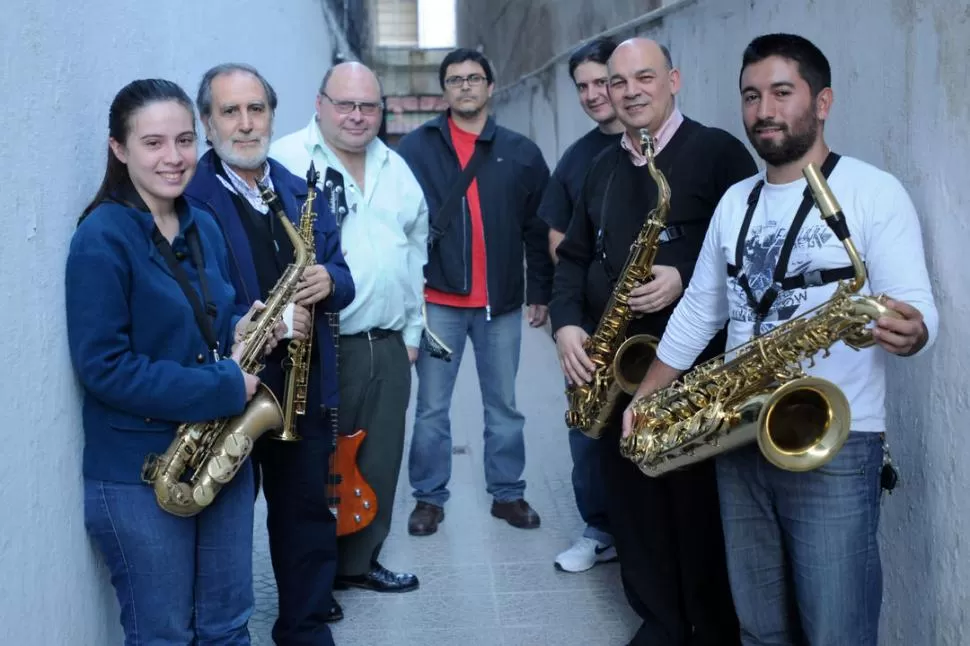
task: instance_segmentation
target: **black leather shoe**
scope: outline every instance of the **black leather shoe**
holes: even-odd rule
[[[342,608],[339,603],[334,599],[328,614],[324,621],[327,623],[332,623],[340,621],[344,618],[344,614]]]
[[[444,511],[442,507],[425,502],[419,501],[410,515],[408,525],[409,534],[416,536],[425,536],[433,534],[437,531],[439,523],[443,521],[444,517]]]
[[[380,563],[375,563],[367,574],[356,576],[337,576],[334,582],[334,590],[345,590],[352,587],[378,592],[407,592],[415,590],[420,586],[416,575],[409,573],[395,573],[383,567]]]

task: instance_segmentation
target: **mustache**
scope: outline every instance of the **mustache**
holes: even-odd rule
[[[757,131],[770,128],[774,128],[778,129],[782,131],[787,131],[788,127],[784,124],[775,122],[772,120],[758,120],[752,127],[752,131]]]

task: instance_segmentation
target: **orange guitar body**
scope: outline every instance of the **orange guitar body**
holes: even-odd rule
[[[349,435],[338,435],[335,452],[331,458],[331,473],[328,496],[330,498],[331,510],[337,521],[337,536],[343,536],[357,532],[368,526],[376,516],[378,505],[375,493],[357,468],[357,455],[361,445],[367,434],[362,428]]]

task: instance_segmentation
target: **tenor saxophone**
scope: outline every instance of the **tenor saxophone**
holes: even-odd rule
[[[592,438],[599,438],[608,424],[617,421],[617,413],[621,412],[638,387],[655,354],[659,340],[652,335],[640,334],[625,338],[628,326],[634,315],[629,305],[630,293],[635,287],[650,280],[661,233],[665,230],[670,204],[670,187],[665,177],[655,164],[654,142],[646,129],[640,129],[641,147],[648,162],[647,167],[658,189],[657,206],[649,212],[641,229],[631,248],[607,305],[595,331],[584,343],[584,350],[595,366],[590,383],[568,386],[566,390],[568,409],[565,416],[567,425]]]
[[[842,210],[820,171],[811,163],[803,171],[824,220],[843,244],[855,271],[852,281],[840,281],[831,299],[732,351],[695,367],[671,385],[637,401],[632,405],[632,433],[621,439],[620,454],[637,464],[644,474],[654,477],[723,453],[756,440],[764,457],[778,468],[796,472],[813,470],[829,462],[840,450],[849,436],[851,413],[845,394],[830,381],[805,375],[805,368],[813,366],[816,355],[828,356],[830,348],[840,341],[858,351],[874,344],[868,324],[883,316],[900,316],[886,305],[886,296],[857,295],[865,282],[865,268],[850,236]]]
[[[283,420],[281,430],[270,437],[283,441],[297,441],[301,439],[297,431],[297,418],[306,414],[306,407],[313,334],[315,319],[315,306],[310,306],[309,332],[305,340],[290,340],[287,349],[288,356],[284,363],[286,375],[284,391]],[[315,262],[316,255],[314,233],[314,227],[317,216],[312,205],[316,195],[316,184],[320,176],[311,160],[307,176],[308,193],[301,212],[299,233],[309,256]]]
[[[194,516],[211,504],[224,485],[231,481],[252,451],[255,441],[267,431],[281,426],[283,418],[278,399],[265,384],[260,383],[254,396],[240,415],[195,423],[182,423],[177,430],[175,439],[162,455],[147,455],[142,471],[142,479],[152,486],[159,507],[174,515],[184,517]],[[258,374],[263,368],[264,347],[293,297],[303,272],[314,261],[301,237],[288,219],[278,196],[262,182],[257,182],[262,198],[278,218],[294,248],[294,261],[289,265],[270,293],[263,309],[254,315],[245,332],[239,365],[243,372]]]

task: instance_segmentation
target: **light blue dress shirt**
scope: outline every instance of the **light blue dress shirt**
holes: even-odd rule
[[[341,334],[351,334],[377,328],[401,331],[406,345],[418,349],[423,327],[424,269],[427,259],[428,209],[421,187],[403,159],[376,137],[367,147],[363,191],[323,139],[314,116],[306,128],[280,138],[271,145],[270,155],[296,175],[304,178],[312,160],[320,176],[320,191],[328,166],[342,173],[348,211],[341,224],[341,245],[356,286],[356,299],[340,313]]]

